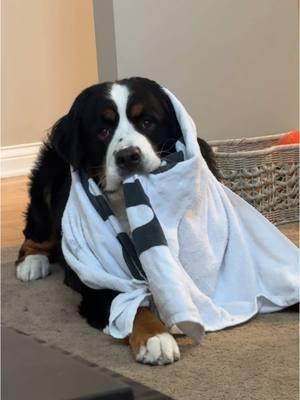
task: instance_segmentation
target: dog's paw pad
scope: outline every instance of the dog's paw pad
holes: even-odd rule
[[[50,267],[48,258],[44,255],[37,254],[35,255],[27,255],[24,261],[19,264],[16,269],[16,275],[19,280],[26,281],[30,281],[35,280],[46,277],[50,272]]]
[[[161,333],[163,334],[158,334],[148,339],[146,345],[142,345],[136,357],[137,361],[142,363],[154,365],[163,365],[172,363],[176,361],[180,358],[180,352],[176,341],[173,336],[168,333]]]

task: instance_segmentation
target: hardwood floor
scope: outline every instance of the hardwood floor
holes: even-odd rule
[[[26,208],[28,200],[27,187],[28,178],[24,176],[18,177],[1,179],[1,247],[12,247],[21,245],[23,238],[22,232],[24,225],[24,219],[23,214]]]

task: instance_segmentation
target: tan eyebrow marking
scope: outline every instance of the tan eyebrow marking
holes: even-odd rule
[[[131,108],[130,112],[130,116],[133,118],[137,117],[141,115],[143,111],[143,105],[141,103],[138,103],[134,104]]]
[[[113,110],[108,108],[103,110],[102,114],[104,118],[111,121],[115,121],[117,116],[116,112]]]

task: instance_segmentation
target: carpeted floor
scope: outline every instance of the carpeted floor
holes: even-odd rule
[[[216,333],[207,334],[202,345],[196,346],[187,338],[178,338],[182,356],[181,360],[175,364],[164,367],[152,367],[139,364],[133,360],[129,348],[119,341],[115,340],[88,326],[79,316],[76,311],[80,296],[62,284],[63,274],[58,266],[54,266],[52,275],[46,279],[27,284],[15,280],[13,261],[16,256],[16,249],[4,249],[2,253],[2,321],[4,325],[18,329],[89,361],[145,384],[177,399],[188,400],[234,399],[253,400],[295,400],[299,398],[298,337],[298,314],[288,311],[266,315],[260,315],[243,325]],[[295,243],[298,243],[298,227],[294,224],[282,229]]]

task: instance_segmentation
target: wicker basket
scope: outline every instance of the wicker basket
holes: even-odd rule
[[[209,141],[216,155],[217,164],[220,171],[221,179],[224,184],[255,207],[267,218],[273,223],[277,225],[284,223],[298,221],[299,215],[299,144],[285,145],[276,146],[276,143],[283,134],[276,135],[228,140]]]

